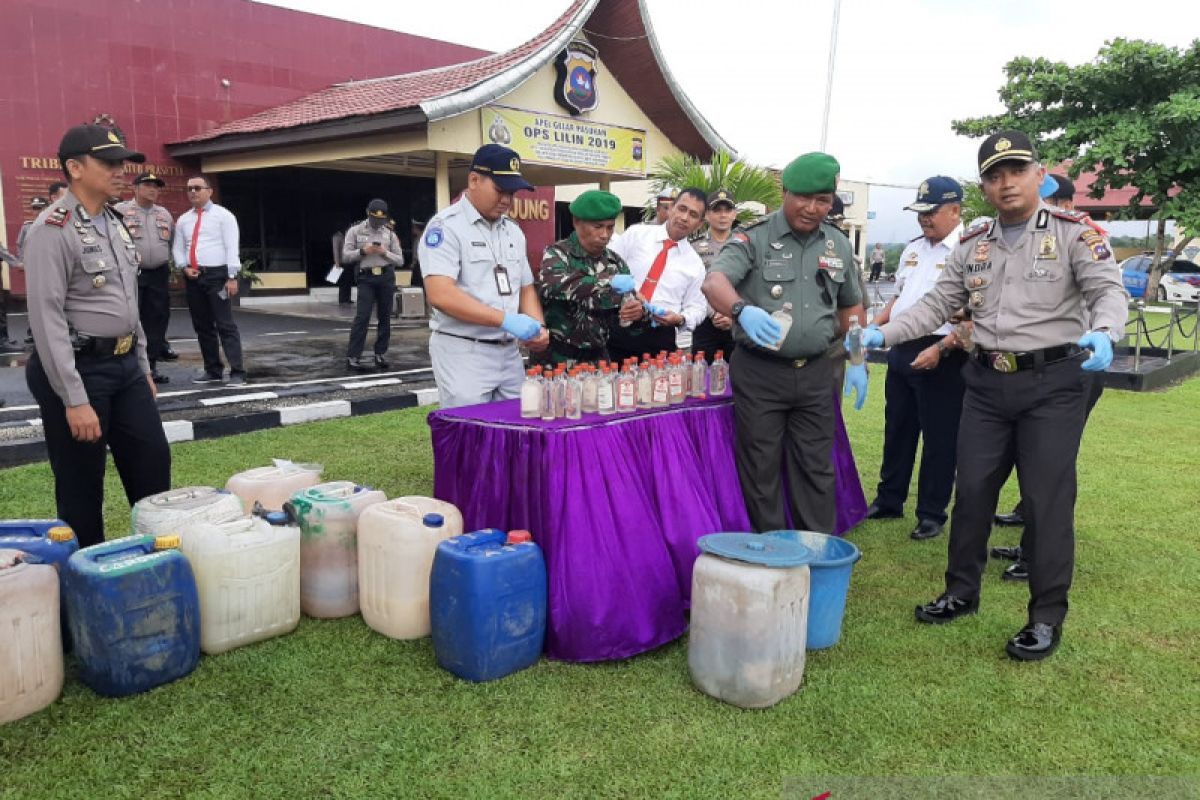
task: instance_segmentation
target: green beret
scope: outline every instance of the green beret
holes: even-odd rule
[[[615,219],[621,212],[622,208],[621,200],[615,195],[609,192],[598,190],[588,190],[577,197],[569,206],[569,211],[575,218],[587,221],[598,221]]]
[[[840,166],[836,159],[826,153],[812,152],[800,156],[786,166],[781,175],[781,182],[784,189],[795,194],[811,194],[835,192],[840,171]]]

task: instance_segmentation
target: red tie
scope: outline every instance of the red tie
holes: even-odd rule
[[[192,269],[199,270],[197,256],[198,234],[200,229],[202,210],[197,208],[196,213],[196,219],[191,238],[189,256],[189,264]]]
[[[646,302],[650,301],[654,293],[660,278],[665,268],[669,250],[678,243],[669,238],[663,242],[663,248],[656,257],[641,287],[640,291]]]

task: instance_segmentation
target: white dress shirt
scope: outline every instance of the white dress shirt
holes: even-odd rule
[[[706,299],[701,290],[706,271],[702,260],[687,240],[677,242],[668,253],[666,264],[650,302],[667,310],[681,314],[686,321],[679,332],[689,332],[704,320],[707,308]],[[665,225],[636,224],[612,240],[608,247],[624,259],[635,281],[635,288],[640,289],[668,236]]]
[[[890,314],[893,319],[907,309],[917,304],[924,295],[932,289],[941,275],[953,249],[958,243],[964,227],[960,223],[948,236],[936,243],[931,243],[924,235],[909,243],[901,255],[896,277],[897,297]],[[952,324],[947,323],[926,335],[947,336],[953,329]]]
[[[202,209],[196,254],[198,267],[225,266],[231,279],[236,277],[241,267],[239,251],[239,230],[237,220],[231,212],[210,200]],[[176,266],[183,269],[190,266],[189,259],[192,235],[196,224],[196,211],[191,209],[180,216],[176,223],[172,254]]]

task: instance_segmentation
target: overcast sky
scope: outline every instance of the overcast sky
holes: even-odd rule
[[[842,0],[827,149],[841,161],[844,178],[913,187],[934,173],[969,178],[976,174],[977,141],[954,135],[951,120],[1002,111],[997,92],[1004,80],[1003,65],[1016,55],[1041,56],[1077,65],[1094,57],[1105,41],[1121,35],[1183,47],[1200,34],[1200,3],[1189,0],[1090,0],[1085,3],[1014,0]],[[796,155],[819,148],[834,0],[646,0],[655,31],[672,74],[715,129],[744,157],[765,165],[782,166]],[[524,0],[520,3],[473,0],[383,3],[378,0],[271,0],[273,4],[497,51],[513,48],[547,27],[568,5],[570,0]],[[902,241],[918,234],[913,213],[901,211],[916,190],[878,187],[871,190],[871,241]],[[1145,225],[1120,225],[1113,233],[1141,233]]]

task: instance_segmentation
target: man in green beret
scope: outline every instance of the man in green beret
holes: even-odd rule
[[[619,255],[607,248],[615,230],[615,220],[622,210],[620,199],[606,191],[588,190],[570,203],[574,232],[546,248],[536,282],[550,336],[550,346],[546,351],[532,356],[539,362],[548,364],[608,360],[607,345],[610,326],[618,324],[643,324],[646,312],[634,293],[634,282],[628,267]]]
[[[760,532],[788,527],[833,533],[836,523],[836,488],[832,453],[837,411],[834,398],[835,362],[827,353],[848,328],[852,317],[863,320],[862,291],[849,240],[825,220],[833,206],[840,168],[835,158],[823,153],[808,153],[789,163],[780,177],[785,192],[781,208],[730,237],[706,277],[702,288],[713,310],[734,320],[733,333],[738,355],[731,363],[736,429],[735,458],[742,490],[753,527]],[[859,387],[858,407],[865,398],[865,366],[847,369],[847,383]],[[780,468],[785,456],[792,525],[786,525]],[[790,308],[790,328],[784,314]]]

